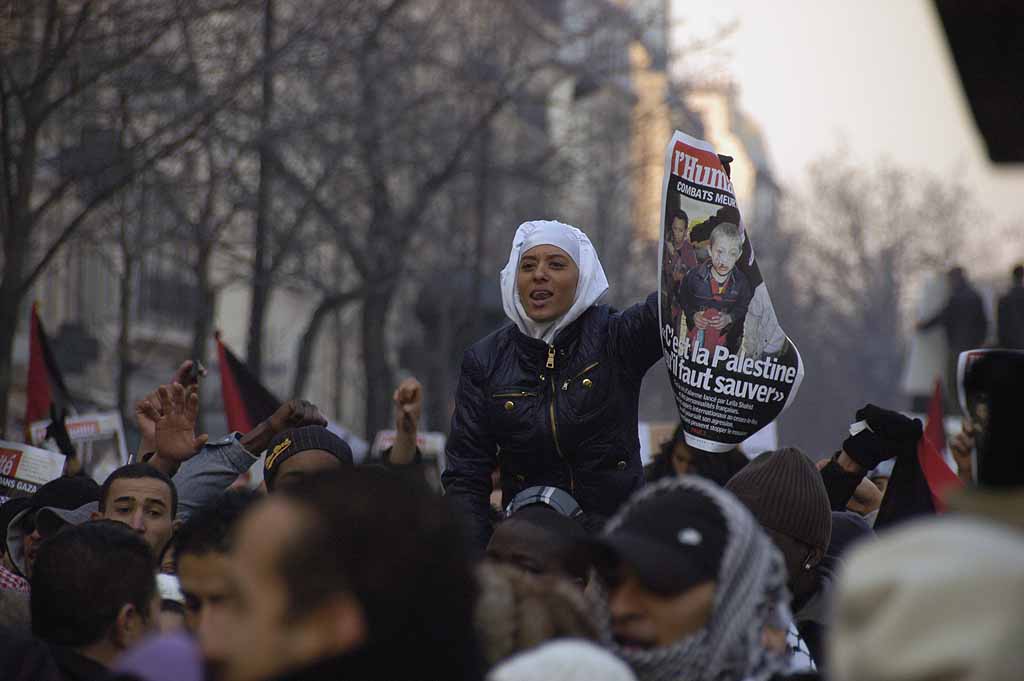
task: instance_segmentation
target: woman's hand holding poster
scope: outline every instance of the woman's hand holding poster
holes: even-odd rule
[[[676,131],[667,149],[665,176],[660,267],[660,323],[663,351],[688,445],[711,451],[727,451],[773,421],[793,401],[804,373],[799,351],[781,329],[757,263],[736,202],[733,185],[715,150],[707,143]]]

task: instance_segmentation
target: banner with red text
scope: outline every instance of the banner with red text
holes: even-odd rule
[[[62,475],[65,461],[65,455],[20,443],[0,440],[0,496],[7,497],[27,496],[35,493],[39,487]]]

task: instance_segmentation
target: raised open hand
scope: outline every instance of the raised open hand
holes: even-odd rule
[[[198,387],[193,385],[187,388],[177,383],[161,386],[156,392],[159,408],[148,398],[136,404],[136,411],[155,424],[154,440],[157,456],[169,461],[180,464],[195,455],[209,439],[205,434],[196,437],[194,432],[198,413]]]
[[[147,452],[155,449],[156,423],[162,415],[158,390],[151,393],[144,398],[136,402],[134,409],[136,422],[141,434],[143,442],[150,446],[147,450],[145,446],[139,447]]]

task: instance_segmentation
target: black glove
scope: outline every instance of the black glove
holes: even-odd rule
[[[897,412],[881,408],[875,405],[869,404],[856,412],[856,419],[866,421],[871,429],[885,440],[895,445],[900,444],[916,449],[916,445],[923,433],[923,428],[920,420],[907,417]]]
[[[897,412],[881,408],[875,405],[869,404],[856,412],[856,419],[866,421],[870,429],[848,438],[843,442],[843,450],[856,462],[867,470],[873,469],[882,461],[898,456],[912,456],[916,454],[917,444],[923,432],[920,420],[909,418]]]
[[[51,421],[46,430],[45,438],[52,438],[56,443],[61,453],[69,458],[75,458],[77,453],[66,427],[65,423],[67,411],[63,410],[58,414],[55,404],[51,402],[50,409],[50,413]]]
[[[842,444],[843,451],[867,472],[877,467],[880,462],[896,456],[897,452],[892,450],[880,436],[870,430],[866,429],[856,435],[848,437]]]

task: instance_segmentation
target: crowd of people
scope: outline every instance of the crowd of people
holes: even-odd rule
[[[834,454],[818,461],[789,446],[748,458],[737,450],[717,454],[690,446],[681,427],[646,470],[641,464],[637,428],[639,389],[645,373],[661,357],[656,294],[620,313],[600,303],[609,286],[592,245],[580,229],[541,220],[520,226],[500,282],[509,324],[469,348],[462,362],[440,495],[424,480],[416,438],[423,392],[414,378],[395,389],[396,443],[377,460],[356,466],[349,444],[329,430],[317,406],[292,399],[251,431],[213,440],[197,433],[199,379],[189,362],[135,408],[142,441],[132,460],[99,485],[81,473],[62,477],[0,506],[0,678],[13,680],[234,681],[306,680],[597,681],[832,679],[839,681],[992,680],[1017,678],[1024,666],[1024,478],[1016,429],[1024,377],[1024,354],[995,350],[972,364],[967,381],[972,418],[952,444],[961,482],[937,498],[922,476],[920,421],[869,403],[850,418],[864,426],[837,440]],[[254,491],[236,481],[260,460],[264,482]]]

